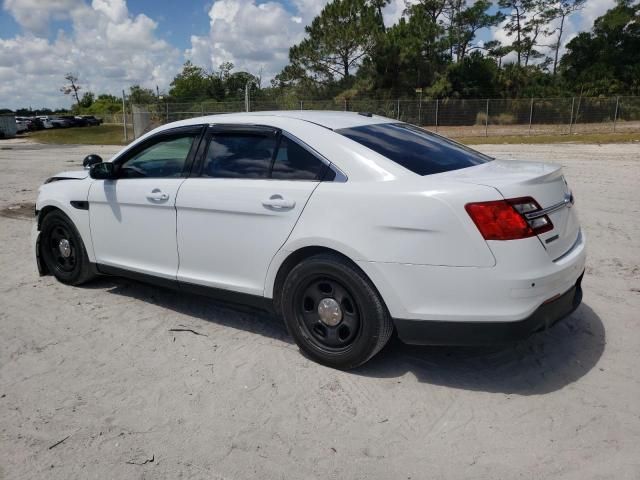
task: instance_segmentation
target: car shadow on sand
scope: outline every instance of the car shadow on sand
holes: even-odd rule
[[[396,338],[392,339],[383,352],[368,363],[353,372],[358,375],[383,378],[396,377],[411,373],[421,382],[469,390],[526,395],[544,394],[558,390],[578,380],[596,366],[604,351],[606,341],[604,326],[600,317],[584,302],[574,313],[548,330],[537,333],[523,341],[499,347],[434,347],[405,345]]]
[[[349,374],[376,378],[396,378],[412,373],[419,382],[468,390],[533,395],[556,391],[578,380],[596,366],[605,349],[605,330],[601,318],[584,302],[574,313],[548,330],[540,332],[521,342],[498,347],[437,347],[405,345],[394,336],[383,350],[365,365],[349,372]],[[114,294],[138,299],[192,317],[286,342],[293,343],[282,321],[273,315],[253,308],[224,303],[206,297],[153,286],[126,279],[105,277],[90,283],[84,288],[100,288]]]

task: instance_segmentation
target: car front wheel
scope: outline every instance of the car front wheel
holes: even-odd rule
[[[382,349],[393,332],[393,325],[386,307],[379,294],[364,273],[348,260],[334,254],[319,254],[304,260],[293,268],[286,278],[281,293],[281,307],[286,326],[301,350],[310,358],[322,364],[339,369],[350,369],[362,365]]]
[[[72,285],[79,285],[88,281],[94,276],[85,248],[80,235],[70,219],[63,213],[58,210],[47,214],[42,221],[39,246],[41,256],[49,272],[53,274],[60,282]]]

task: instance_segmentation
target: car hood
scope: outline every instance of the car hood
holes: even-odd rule
[[[61,179],[86,179],[89,175],[89,171],[84,169],[82,170],[66,171],[58,173],[52,177],[54,178]]]

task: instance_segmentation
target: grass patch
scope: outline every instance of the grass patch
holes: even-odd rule
[[[128,129],[129,133],[129,141],[125,143],[123,127],[116,125],[99,125],[101,126],[83,127],[78,127],[62,129],[56,129],[42,130],[30,133],[28,136],[36,142],[52,144],[73,144],[96,145],[123,145],[132,141],[133,135],[132,129]]]
[[[526,136],[522,135],[514,136],[492,136],[484,137],[480,136],[468,137],[453,137],[455,140],[468,145],[481,144],[541,144],[564,143],[613,143],[640,142],[640,132],[635,133],[608,133],[586,134],[558,135],[538,135]]]

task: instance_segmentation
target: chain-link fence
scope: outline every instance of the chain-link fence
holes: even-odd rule
[[[583,97],[559,98],[502,99],[399,99],[350,98],[315,100],[288,98],[275,98],[267,99],[259,97],[254,99],[222,102],[212,101],[185,103],[162,103],[131,106],[131,115],[127,115],[127,121],[132,123],[136,137],[162,124],[184,119],[215,114],[246,111],[257,111],[288,110],[336,110],[368,112],[411,123],[454,137],[477,136],[527,135],[621,132],[640,132],[640,97],[627,97],[589,98]]]

